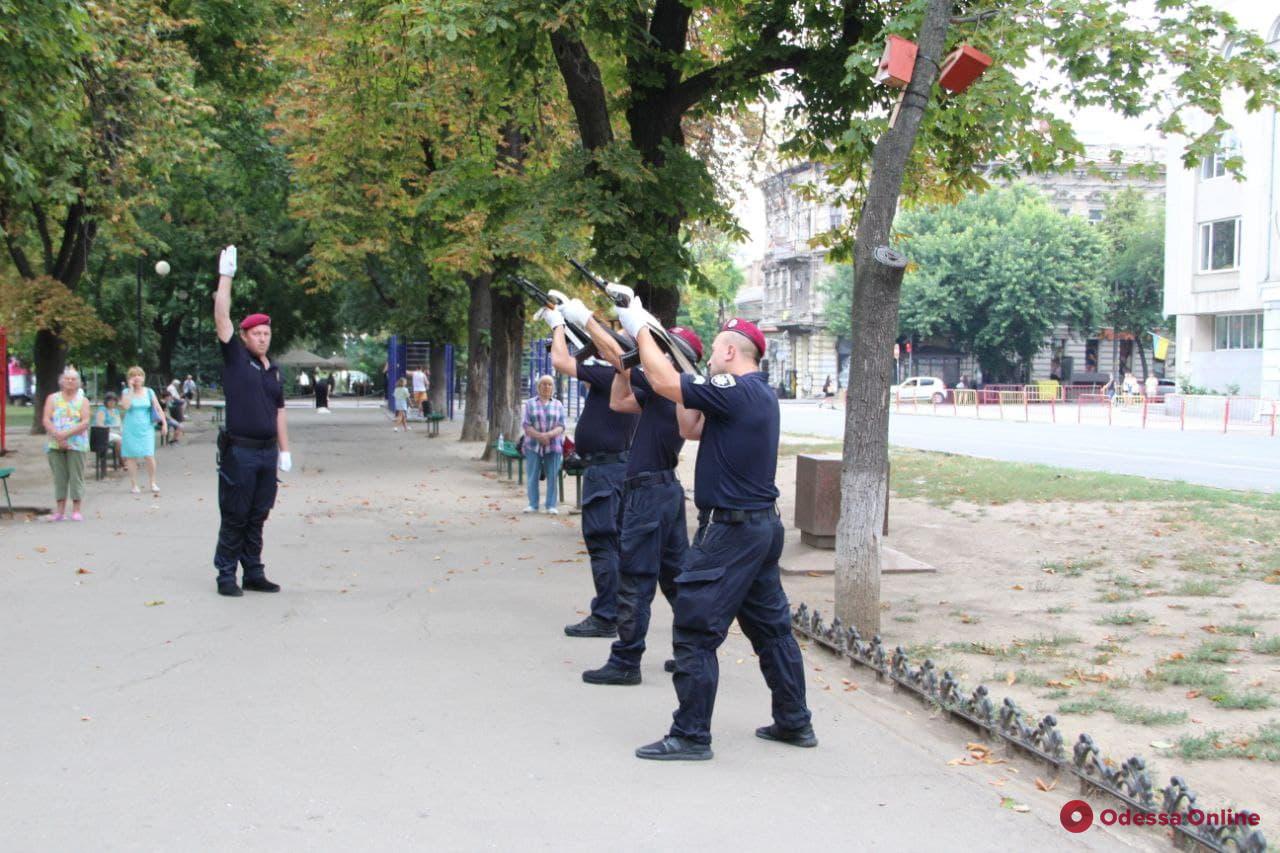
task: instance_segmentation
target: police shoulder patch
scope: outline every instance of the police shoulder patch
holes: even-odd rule
[[[717,374],[711,378],[711,383],[717,387],[724,388],[732,387],[736,385],[736,377],[732,374]]]
[[[691,380],[693,384],[702,385],[707,383],[707,378],[703,375],[699,374],[695,374]]]

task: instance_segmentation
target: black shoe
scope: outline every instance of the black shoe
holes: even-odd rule
[[[228,582],[218,581],[217,586],[218,594],[230,597],[239,597],[243,596],[243,592],[239,586],[233,580]]]
[[[669,736],[657,742],[640,747],[634,752],[637,758],[653,760],[670,761],[700,761],[712,759],[713,755],[710,745],[697,743],[684,738],[673,736]]]
[[[641,684],[641,673],[637,670],[624,669],[611,664],[607,664],[600,669],[584,671],[582,675],[583,681],[590,684],[631,686]]]
[[[669,673],[674,673],[676,670],[676,663],[674,659],[669,659],[664,662],[664,672]]]
[[[607,622],[591,614],[579,623],[565,627],[564,631],[567,636],[574,637],[589,637],[612,638],[617,636],[616,624]]]
[[[810,748],[815,747],[819,744],[811,724],[806,724],[802,728],[791,730],[782,729],[775,723],[765,727],[757,728],[756,733],[757,737],[768,740],[780,742],[799,747]]]
[[[248,577],[243,580],[243,588],[247,590],[270,593],[275,593],[281,590],[281,586],[270,581],[264,576],[260,577]]]

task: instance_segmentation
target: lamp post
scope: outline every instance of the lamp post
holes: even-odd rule
[[[137,263],[136,274],[136,307],[137,335],[136,346],[138,363],[141,365],[143,354],[143,313],[142,315],[144,257],[140,256]],[[155,265],[155,273],[161,277],[167,276],[170,271],[170,264],[164,260],[158,260]]]

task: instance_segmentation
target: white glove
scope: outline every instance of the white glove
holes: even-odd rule
[[[629,297],[629,301],[626,307],[620,307],[615,304],[614,308],[615,314],[620,321],[623,310],[624,311],[630,309],[638,309],[643,310],[643,306],[640,297],[632,295],[634,296]]]
[[[540,319],[547,323],[552,330],[564,325],[565,321],[564,318],[559,310],[551,309],[544,307],[535,314],[535,319]]]
[[[623,328],[633,339],[637,339],[639,330],[648,326],[661,327],[656,318],[642,307],[636,299],[631,307],[617,309],[617,316]]]
[[[221,252],[219,258],[219,275],[222,276],[234,277],[237,269],[237,248],[233,245],[227,245]]]
[[[288,451],[280,451],[278,455],[278,464],[279,470],[286,473],[291,471],[292,465],[291,453]]]
[[[564,319],[580,328],[586,328],[589,319],[593,316],[593,312],[579,299],[572,299],[560,306],[560,311]]]
[[[635,305],[633,289],[624,285],[616,283],[608,283],[605,288],[606,292],[612,296],[619,296],[624,297],[629,305]]]
[[[551,289],[548,290],[548,294],[557,304],[557,306],[562,306],[572,299],[559,290]]]

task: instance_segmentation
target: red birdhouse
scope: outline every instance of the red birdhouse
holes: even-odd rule
[[[905,88],[912,78],[914,65],[917,54],[917,45],[910,40],[894,35],[889,35],[874,81],[895,88]]]
[[[964,92],[993,62],[991,57],[967,44],[963,44],[946,57],[941,67],[939,83],[943,88],[955,93]]]

